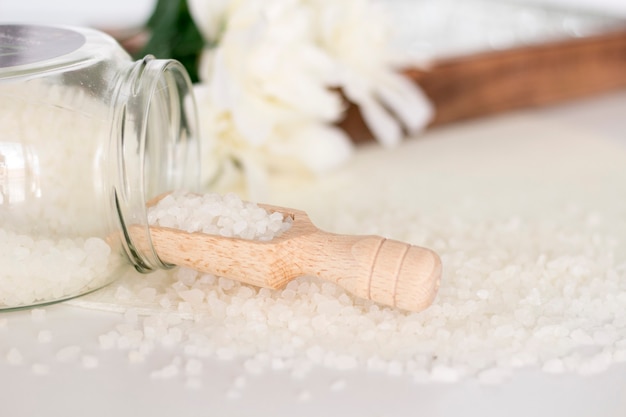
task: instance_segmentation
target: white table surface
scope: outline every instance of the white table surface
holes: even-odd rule
[[[229,393],[237,378],[242,376],[240,359],[230,362],[206,359],[202,377],[205,383],[201,389],[189,389],[182,378],[158,380],[149,377],[151,372],[170,363],[179,353],[176,348],[160,348],[143,363],[130,364],[125,350],[101,350],[97,337],[121,323],[119,314],[88,310],[63,304],[46,307],[46,318],[42,321],[33,321],[29,310],[0,313],[0,416],[155,416],[336,416],[349,415],[372,416],[514,416],[623,417],[626,413],[626,365],[616,365],[600,375],[583,377],[572,375],[553,376],[531,369],[517,372],[506,382],[495,385],[484,385],[472,380],[451,384],[417,384],[409,378],[388,376],[364,371],[343,372],[317,369],[304,379],[295,379],[286,373],[269,372],[256,376],[248,375],[238,398],[230,398]],[[532,119],[551,121],[626,145],[626,90],[567,104],[523,112]],[[123,16],[110,12],[114,7],[95,8],[91,2],[85,10],[73,9],[76,13],[56,14],[56,20],[51,21],[50,2],[39,2],[33,11],[33,1],[11,2],[0,0],[0,20],[79,24],[92,22],[84,16],[86,9],[101,22],[117,22],[125,25],[142,21],[153,3],[149,0],[134,2],[134,10]],[[56,358],[57,351],[68,346],[80,346],[80,356],[94,356],[100,363],[95,369],[85,369],[78,360],[65,363]],[[23,355],[23,365],[10,365],[5,357],[13,347]],[[49,343],[38,343],[39,330],[48,330],[54,336]],[[48,375],[36,375],[32,369],[35,363],[49,367]],[[329,387],[338,379],[346,382],[345,390],[335,391]],[[298,395],[308,392],[311,398],[304,402]]]
[[[101,350],[97,338],[122,322],[119,314],[88,310],[64,304],[45,307],[46,317],[41,321],[34,321],[29,310],[0,312],[0,415],[5,416],[241,416],[245,415],[280,416],[360,415],[365,416],[517,416],[620,417],[626,414],[626,364],[614,365],[607,371],[595,376],[549,375],[533,369],[517,371],[509,380],[497,385],[483,385],[472,379],[452,384],[419,384],[406,377],[393,377],[360,370],[346,372],[317,369],[303,379],[295,379],[287,373],[269,371],[259,375],[245,375],[246,383],[236,399],[229,396],[235,380],[243,375],[240,359],[228,362],[211,359],[205,360],[203,375],[204,386],[200,389],[186,388],[183,377],[160,380],[149,377],[151,372],[170,363],[180,352],[175,348],[159,348],[142,363],[130,364],[125,350]],[[588,132],[592,135],[608,138],[626,146],[626,90],[562,105],[522,112],[529,120],[548,121]],[[59,361],[56,355],[61,348],[80,345],[80,356],[95,356],[100,363],[95,369],[85,369],[80,359],[68,362]],[[12,347],[18,349],[23,356],[23,365],[10,365],[6,357]],[[39,330],[50,330],[53,336],[49,343],[38,343]],[[37,375],[32,369],[34,363],[50,367],[47,375]],[[331,389],[332,382],[345,381],[345,388],[339,391]],[[299,397],[304,391],[310,397],[306,402]]]

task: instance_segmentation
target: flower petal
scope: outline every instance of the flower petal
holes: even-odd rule
[[[403,76],[390,71],[384,78],[385,80],[378,84],[376,92],[385,106],[397,116],[410,133],[415,133],[424,129],[431,120],[434,114],[433,105],[418,86]]]
[[[280,143],[271,143],[269,151],[278,155],[283,154],[285,158],[290,156],[295,158],[306,167],[314,173],[319,174],[332,170],[342,164],[350,158],[354,149],[353,144],[344,132],[337,128],[322,124],[312,124],[310,123],[294,129],[291,133],[286,135],[286,139]],[[292,163],[287,160],[286,163]]]
[[[187,0],[189,11],[193,20],[207,43],[213,43],[217,41],[219,34],[223,29],[227,12],[229,6],[230,0]]]
[[[390,147],[397,146],[401,141],[403,137],[403,132],[397,120],[392,116],[388,112],[381,104],[371,97],[368,97],[358,102],[361,113],[366,124],[371,131],[374,137],[384,146]]]

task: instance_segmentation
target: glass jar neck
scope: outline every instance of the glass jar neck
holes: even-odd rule
[[[199,139],[197,125],[196,107],[190,80],[183,66],[175,60],[158,60],[149,56],[132,65],[127,72],[118,79],[112,108],[114,109],[110,144],[109,163],[111,183],[108,188],[114,234],[118,236],[123,249],[137,270],[144,272],[170,267],[158,257],[151,241],[147,213],[147,205],[149,201],[165,193],[179,189],[194,190],[198,187],[200,175],[199,168]]]

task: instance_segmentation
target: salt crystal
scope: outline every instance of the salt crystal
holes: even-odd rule
[[[603,346],[607,346],[613,344],[615,340],[615,336],[604,330],[598,330],[593,333],[592,339],[593,337],[594,344]]]
[[[291,301],[295,299],[296,293],[292,290],[288,288],[281,292],[281,297],[286,300],[289,301]]]
[[[130,300],[133,296],[133,294],[131,290],[122,286],[118,286],[116,290],[115,298],[120,301],[126,301]]]
[[[150,287],[147,287],[140,289],[137,295],[143,302],[149,303],[153,302],[156,296],[157,292],[158,291],[154,288]]]
[[[558,359],[552,359],[545,362],[542,368],[542,370],[546,372],[551,373],[557,374],[565,372],[566,369],[564,364],[563,361],[557,358]]]
[[[345,379],[337,379],[330,384],[330,390],[336,392],[341,391],[345,389],[347,385],[347,383]]]
[[[388,369],[388,365],[387,361],[386,361],[381,358],[377,356],[373,356],[367,359],[367,368],[373,371],[385,371]]]
[[[114,348],[116,345],[117,339],[118,337],[116,332],[109,332],[98,337],[99,341],[100,347],[105,350]]]
[[[56,359],[60,362],[69,362],[73,361],[77,358],[80,353],[82,349],[79,345],[71,345],[60,349],[56,354]]]
[[[202,372],[203,366],[202,362],[196,359],[189,359],[186,364],[185,367],[185,374],[188,375],[200,375]]]
[[[237,376],[233,382],[233,387],[239,390],[243,389],[247,384],[247,380],[245,376]]]
[[[284,220],[282,214],[277,212],[270,214],[253,203],[244,203],[236,194],[232,193],[221,196],[215,193],[208,193],[199,198],[193,194],[183,193],[169,194],[167,199],[162,199],[155,205],[150,207],[148,213],[148,219],[151,225],[170,227],[188,231],[210,233],[214,231],[225,237],[236,237],[249,239],[266,238],[272,238],[288,229],[290,222]],[[273,234],[268,236],[263,230],[256,227],[250,229],[250,225],[262,222],[264,220],[271,225]],[[162,210],[167,208],[166,213]],[[205,213],[210,215],[205,217]]]
[[[467,376],[489,384],[501,383],[511,374],[511,369],[536,367],[548,373],[572,372],[585,375],[601,372],[613,363],[626,360],[626,321],[622,318],[626,292],[618,285],[626,269],[626,262],[619,271],[616,251],[608,236],[601,236],[591,245],[592,231],[580,230],[576,219],[552,219],[546,224],[523,218],[481,221],[462,217],[421,218],[398,211],[380,218],[378,209],[354,219],[353,213],[339,214],[335,221],[345,232],[389,233],[408,241],[422,242],[429,247],[441,246],[446,273],[437,300],[430,308],[420,313],[409,313],[357,299],[338,286],[310,277],[301,277],[289,283],[281,290],[258,289],[224,278],[179,269],[165,273],[162,281],[123,281],[118,284],[130,290],[129,300],[137,300],[153,311],[152,318],[171,311],[172,317],[143,323],[144,338],[158,342],[164,337],[168,347],[179,348],[190,358],[215,357],[221,360],[240,358],[247,373],[257,373],[268,369],[287,370],[293,378],[303,378],[316,366],[334,370],[362,368],[395,376],[410,375],[417,382],[456,382]],[[222,227],[232,227],[241,220],[234,208],[232,222],[222,221]],[[188,379],[187,368],[196,369],[189,358],[182,366]],[[255,229],[254,220],[247,219],[246,230]],[[388,229],[377,229],[391,217]],[[255,213],[246,206],[243,215]],[[132,331],[126,328],[124,336],[129,337]]]
[[[243,231],[247,228],[248,224],[245,220],[241,220],[236,222],[233,224],[233,231],[234,235],[239,236],[241,236]]]
[[[191,290],[182,291],[178,293],[181,298],[189,303],[193,306],[199,306],[202,302],[204,298],[205,294],[202,290],[198,289],[189,289]]]
[[[519,368],[536,364],[538,360],[537,356],[529,352],[519,352],[513,355],[509,360],[509,365],[515,368]]]
[[[150,376],[154,379],[171,379],[177,376],[180,372],[179,367],[174,364],[170,364],[160,369],[152,372],[151,372]]]
[[[605,351],[590,358],[583,361],[581,365],[578,369],[578,372],[582,375],[592,375],[600,373],[606,371],[610,365],[612,361],[612,357],[611,353]]]
[[[460,377],[460,374],[458,370],[452,367],[443,365],[434,365],[431,371],[431,376],[433,381],[446,383],[450,383],[458,381]]]
[[[490,291],[483,289],[476,291],[476,296],[480,299],[485,300],[489,298],[489,292]]]
[[[187,285],[180,281],[176,281],[170,286],[178,293],[179,293],[187,291],[189,288]]]
[[[222,277],[221,276],[218,280],[218,285],[224,290],[228,291],[232,289],[235,285],[234,281],[230,279]]]
[[[172,300],[168,297],[166,296],[162,297],[161,297],[159,301],[159,305],[165,309],[169,309],[173,304]]]
[[[310,391],[306,390],[304,390],[297,394],[297,400],[300,402],[308,402],[312,399],[312,395]]]
[[[248,299],[252,297],[256,294],[256,291],[252,288],[248,286],[244,285],[240,286],[237,292],[236,296],[241,299],[244,300]]]
[[[593,338],[584,331],[585,330],[579,329],[575,329],[577,330],[572,331],[570,335],[570,336],[573,340],[579,344],[584,345],[590,345],[594,343]]]
[[[163,346],[170,347],[176,346],[182,340],[183,334],[182,329],[175,327],[169,329],[167,333],[161,339],[161,343]]]
[[[123,334],[117,338],[116,343],[117,348],[121,350],[125,350],[129,349],[132,345],[131,339],[127,336],[127,335]]]
[[[229,348],[218,348],[215,353],[216,353],[217,358],[221,360],[232,360],[236,356],[236,352],[233,349]]]
[[[134,364],[141,363],[145,361],[145,356],[142,352],[135,350],[130,350],[127,355],[129,363]]]
[[[316,345],[314,345],[307,349],[306,353],[307,357],[308,358],[312,361],[316,363],[321,363],[323,359],[324,355],[324,351],[320,346]]]
[[[188,268],[182,267],[177,270],[176,274],[176,278],[185,285],[189,287],[196,283],[199,273],[195,270]]]
[[[16,348],[10,348],[6,355],[6,360],[9,365],[21,365],[23,361],[23,356],[21,352]]]
[[[626,362],[626,349],[617,349],[613,354],[613,360],[617,363],[622,363]]]
[[[287,368],[287,364],[285,360],[282,358],[278,357],[271,359],[271,368],[276,371],[281,370],[283,370]]]
[[[91,355],[84,355],[81,359],[81,363],[83,368],[86,369],[93,369],[97,368],[99,364],[99,360],[98,357]]]
[[[313,362],[303,359],[293,363],[291,375],[293,379],[303,379],[308,376],[311,371],[313,367]]]
[[[184,301],[178,303],[176,309],[180,314],[181,312],[181,316],[189,316],[193,314],[194,310],[194,306],[188,302]],[[195,304],[199,306],[200,303]]]

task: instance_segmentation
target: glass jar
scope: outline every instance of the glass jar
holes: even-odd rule
[[[91,29],[0,24],[0,309],[11,309],[55,302],[90,292],[111,282],[130,265],[143,272],[165,267],[152,248],[134,244],[135,238],[149,241],[145,202],[158,195],[176,189],[195,189],[199,180],[199,142],[195,107],[190,80],[181,64],[172,60],[159,60],[148,57],[136,63],[110,36]]]

